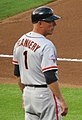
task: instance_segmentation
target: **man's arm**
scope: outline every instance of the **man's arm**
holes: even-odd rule
[[[23,90],[25,87],[25,85],[21,83],[21,79],[22,78],[18,77],[17,76],[18,82],[19,87],[23,94]]]
[[[19,66],[20,65],[14,65],[14,74],[18,80],[18,84],[20,89],[22,92],[23,94],[23,90],[25,86],[25,85],[21,83],[20,73]]]
[[[57,80],[56,82],[54,82],[50,84],[49,83],[49,87],[54,95],[59,99],[62,110],[62,111],[61,115],[64,116],[68,113],[68,107],[66,103],[60,90],[60,88]]]
[[[65,116],[67,114],[68,110],[67,104],[66,103],[60,90],[60,88],[58,82],[58,77],[57,70],[52,70],[44,72],[44,75],[46,79],[46,81],[53,94],[54,95],[59,99],[62,110],[62,114],[61,112],[62,116]]]

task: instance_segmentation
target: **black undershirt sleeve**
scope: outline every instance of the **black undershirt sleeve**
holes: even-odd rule
[[[20,77],[20,74],[19,65],[14,65],[14,75],[18,77]]]
[[[57,81],[58,79],[58,73],[57,75],[58,70],[50,70],[45,72],[44,71],[44,75],[46,79],[47,84],[50,84]]]

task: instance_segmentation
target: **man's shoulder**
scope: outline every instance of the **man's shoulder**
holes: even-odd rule
[[[45,41],[47,46],[54,47],[54,45],[52,41],[46,38],[46,40]]]

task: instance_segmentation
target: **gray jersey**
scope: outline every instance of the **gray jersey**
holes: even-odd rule
[[[57,67],[56,60],[57,60],[56,49],[52,42],[44,37],[43,35],[33,32],[28,32],[30,33],[25,34],[19,39],[15,45],[13,55],[13,64],[18,64],[19,66],[21,78],[21,82],[24,84],[34,84],[38,85],[42,84],[46,84],[46,80],[44,74],[42,73],[49,70],[58,69]]]
[[[52,42],[44,37],[44,36],[37,33],[31,32],[30,32],[24,35],[19,39],[15,45],[13,55],[13,64],[15,64],[19,65],[19,66],[21,81],[24,84],[28,84],[40,85],[47,84],[46,81],[45,77],[43,73],[43,72],[55,69],[58,70],[56,62],[57,61],[56,49]],[[61,115],[61,109],[59,101],[55,96],[53,98],[53,94],[48,86],[44,88],[36,87],[32,87],[26,86],[23,90],[23,99],[25,111],[25,120],[31,120],[29,119],[36,120],[62,120]]]

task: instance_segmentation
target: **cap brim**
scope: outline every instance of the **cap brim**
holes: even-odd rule
[[[48,18],[41,19],[44,21],[48,21],[48,22],[60,19],[62,17],[55,15],[53,16],[51,16]]]

